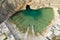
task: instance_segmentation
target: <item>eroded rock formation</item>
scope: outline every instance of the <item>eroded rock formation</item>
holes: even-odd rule
[[[7,19],[13,14],[17,11],[20,10],[21,7],[25,4],[25,0],[0,0],[0,23]]]

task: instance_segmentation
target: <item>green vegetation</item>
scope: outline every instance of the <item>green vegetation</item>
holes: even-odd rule
[[[7,36],[6,38],[3,40],[7,40]]]
[[[60,16],[60,10],[58,10],[59,14]]]
[[[28,26],[29,28],[30,26],[30,32],[32,28],[33,25],[35,32],[37,32],[41,33],[43,29],[45,29],[47,25],[49,25],[51,21],[54,17],[54,13],[52,8],[43,8],[34,10],[29,8],[28,6],[26,10],[22,10],[13,15],[10,20],[12,23],[16,24],[20,31],[25,32],[26,32]]]

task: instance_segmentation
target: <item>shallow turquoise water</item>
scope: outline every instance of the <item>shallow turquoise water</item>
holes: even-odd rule
[[[54,16],[54,14],[52,13],[54,13],[52,8],[43,8],[34,10],[29,8],[28,6],[26,9],[27,10],[22,10],[18,12],[14,15],[12,16],[10,20],[11,20],[12,23],[16,24],[20,31],[26,32],[28,26],[29,28],[30,26],[30,30],[31,30],[33,25],[35,32],[40,32],[41,33],[43,29],[45,29],[48,24],[50,23]]]

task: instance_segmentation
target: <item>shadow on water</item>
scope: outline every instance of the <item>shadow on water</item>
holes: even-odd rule
[[[13,15],[11,17],[11,21],[12,19],[13,23],[15,23],[19,29],[19,30],[23,30],[21,31],[26,32],[28,26],[29,27],[31,28],[29,29],[33,28],[31,26],[33,26],[36,33],[37,32],[42,32],[43,29],[48,25],[49,25],[49,24],[53,18],[53,10],[50,8],[46,8],[34,9],[36,10],[31,9],[29,5],[27,5],[26,8],[26,10],[22,10],[17,12]],[[31,31],[32,30],[30,30],[30,31]]]
[[[26,8],[26,10],[22,10],[15,13],[12,17],[18,14],[19,13],[21,13],[26,16],[29,17],[29,16],[35,19],[41,18],[39,17],[42,16],[40,9],[36,9],[36,10],[31,9],[29,5],[27,5]]]

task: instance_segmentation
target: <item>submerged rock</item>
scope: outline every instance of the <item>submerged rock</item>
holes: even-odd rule
[[[21,31],[19,32],[25,33],[26,32],[28,27],[29,27],[29,34],[32,34],[32,26],[35,33],[36,35],[39,31],[39,33],[43,33],[42,32],[49,24],[50,26],[50,24],[54,17],[54,14],[53,9],[48,7],[34,10],[33,8],[32,10],[28,4],[26,7],[26,10],[22,10],[18,12],[16,12],[16,15],[15,13],[12,17],[11,15],[10,22],[16,25],[16,27]]]

